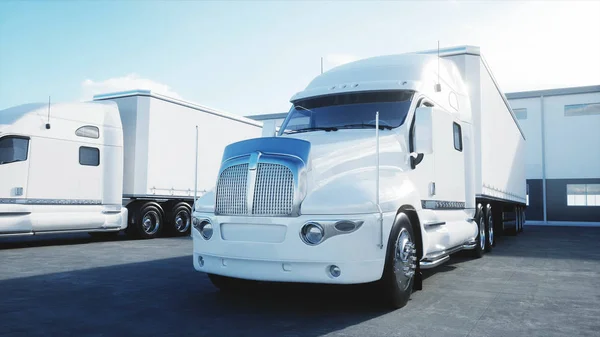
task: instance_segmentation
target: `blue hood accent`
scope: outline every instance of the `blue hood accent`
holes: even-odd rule
[[[266,154],[279,154],[295,156],[301,159],[307,165],[311,147],[311,143],[305,140],[283,137],[263,137],[259,138],[254,138],[245,140],[230,144],[226,147],[222,159],[222,163],[233,158],[250,154],[257,151]]]

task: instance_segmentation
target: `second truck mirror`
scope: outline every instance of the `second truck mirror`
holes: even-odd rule
[[[433,152],[433,125],[432,121],[433,113],[433,108],[429,107],[420,107],[416,109],[415,116],[415,153],[429,154]]]

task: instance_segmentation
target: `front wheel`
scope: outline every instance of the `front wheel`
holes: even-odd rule
[[[410,298],[414,284],[417,261],[416,244],[415,237],[411,223],[406,214],[400,213],[393,226],[387,247],[386,260],[383,275],[379,283],[379,289],[382,290],[385,302],[395,309],[401,308],[405,306]]]

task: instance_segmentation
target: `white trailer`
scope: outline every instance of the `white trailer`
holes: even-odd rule
[[[188,235],[191,227],[191,210],[195,189],[200,196],[214,184],[220,166],[221,154],[228,143],[261,136],[262,123],[148,91],[137,90],[95,96],[94,101],[62,104],[25,104],[0,111],[0,236],[69,232],[88,232],[93,235],[114,235],[125,229],[130,236],[140,238],[153,238],[165,233],[176,235]],[[194,171],[196,150],[198,154],[199,166],[197,177]]]
[[[306,88],[291,98],[292,106],[279,131],[268,136],[233,143],[225,148],[216,187],[196,201],[193,216],[193,265],[195,270],[208,273],[211,280],[220,290],[227,290],[243,279],[274,281],[351,284],[377,282],[384,301],[395,307],[405,306],[413,289],[421,289],[421,270],[435,267],[447,261],[452,253],[469,249],[477,259],[493,249],[497,230],[512,227],[516,233],[522,228],[525,203],[524,136],[511,109],[476,47],[468,46],[441,50],[439,58],[430,51],[369,58],[339,66],[316,77]],[[516,215],[513,223],[497,221],[509,212]]]

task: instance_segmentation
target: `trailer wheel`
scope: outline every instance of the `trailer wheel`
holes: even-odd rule
[[[476,258],[480,258],[484,255],[485,251],[486,243],[486,227],[483,208],[481,204],[478,204],[475,215],[475,220],[478,229],[478,233],[475,241],[476,245],[471,254]]]
[[[168,218],[169,226],[168,228],[170,233],[176,236],[182,236],[190,233],[191,226],[192,221],[191,208],[187,203],[182,202],[174,205],[171,209]]]
[[[491,252],[493,247],[495,246],[494,227],[493,214],[492,206],[489,204],[486,205],[485,214],[485,225],[487,232],[487,239],[485,243],[485,251],[487,252]]]
[[[409,217],[403,213],[399,213],[392,228],[387,247],[385,265],[382,277],[378,282],[378,288],[381,292],[385,303],[395,309],[401,308],[405,306],[410,298],[414,285],[417,260],[417,253],[415,237]]]
[[[517,207],[515,207],[515,226],[514,231],[515,235],[518,235],[520,227],[520,220],[521,218],[520,213],[520,209],[517,205]]]
[[[525,211],[523,207],[520,208],[521,220],[520,225],[519,232],[523,232],[524,228],[525,220]]]
[[[131,230],[129,233],[136,238],[151,239],[158,237],[162,231],[163,225],[163,212],[159,205],[151,202],[145,204],[134,212],[132,219],[134,224],[129,224],[128,229],[131,225]]]
[[[521,211],[521,207],[517,206],[515,208],[515,218],[516,218],[514,231],[515,235],[519,235],[517,234],[520,233],[521,224],[522,216]]]

